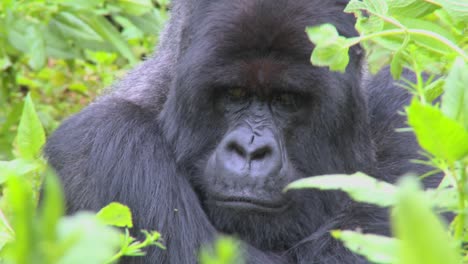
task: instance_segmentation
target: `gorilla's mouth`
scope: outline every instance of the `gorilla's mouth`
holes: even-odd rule
[[[247,197],[227,196],[221,197],[217,196],[210,199],[217,207],[239,211],[251,212],[266,213],[279,213],[284,211],[290,206],[290,202],[286,200],[282,199],[274,200],[270,200],[254,198]]]

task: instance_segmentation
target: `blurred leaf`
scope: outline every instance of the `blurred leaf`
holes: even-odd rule
[[[77,40],[86,40],[102,42],[104,40],[92,27],[86,20],[84,20],[75,14],[63,11],[59,13],[52,19],[51,23],[55,24],[61,31],[64,36],[68,36],[73,38]],[[89,16],[95,16],[92,14],[86,14]]]
[[[21,158],[28,159],[33,159],[37,157],[41,154],[41,149],[45,142],[45,133],[41,123],[38,117],[32,100],[30,95],[28,94],[25,99],[21,120],[19,125],[16,140],[16,144]]]
[[[15,177],[11,177],[8,181],[6,187],[8,204],[11,209],[11,222],[12,226],[15,231],[15,238],[14,243],[8,244],[5,252],[7,259],[16,264],[27,264],[34,263],[34,248],[37,241],[34,235],[33,223],[35,207],[34,209],[33,193],[32,188],[25,178]]]
[[[93,214],[85,213],[79,213],[71,217],[64,218],[59,222],[58,231],[58,237],[61,244],[68,245],[65,252],[63,252],[63,256],[59,259],[58,264],[83,264],[83,260],[86,260],[86,264],[100,264],[104,263],[114,255],[118,250],[120,242],[118,231],[110,227],[105,226],[97,220]]]
[[[123,12],[132,15],[139,16],[150,11],[152,9],[153,5],[151,0],[117,0],[117,4],[121,7]]]
[[[429,85],[425,86],[425,97],[428,102],[432,102],[444,93],[444,87],[443,89],[444,80],[441,78],[431,82]]]
[[[449,15],[457,21],[465,23],[468,23],[468,5],[465,1],[443,0],[433,0],[433,2],[438,4],[442,6],[444,10],[446,10]]]
[[[87,22],[88,26],[89,25],[105,39],[109,41],[131,64],[135,64],[138,61],[133,52],[126,41],[122,37],[116,29],[105,18],[96,16],[92,16],[84,14],[80,14],[80,18]]]
[[[468,63],[464,62],[462,58],[457,58],[450,71],[445,81],[444,93],[443,97],[442,106],[442,112],[448,117],[457,121],[464,126],[468,132]]]
[[[30,26],[27,31],[28,41],[30,46],[28,51],[29,59],[28,63],[31,68],[35,70],[39,70],[45,65],[46,61],[46,56],[45,43],[42,32],[38,26]]]
[[[468,133],[461,124],[443,115],[443,113],[436,107],[429,105],[424,105],[417,100],[413,100],[410,106],[406,108],[408,115],[408,121],[412,128],[413,128],[419,143],[425,150],[437,157],[449,160],[450,161],[455,161],[463,157],[468,154]]]
[[[341,240],[347,248],[356,253],[363,256],[367,259],[373,263],[395,263],[397,259],[398,246],[398,242],[396,239],[384,236],[377,235],[371,234],[363,234],[358,232],[350,231],[341,231],[337,230],[332,232],[332,236],[337,239]]]
[[[11,46],[15,48],[15,49],[24,53],[28,53],[30,50],[30,45],[27,32],[28,28],[33,25],[29,22],[11,15],[7,17],[8,22],[6,28],[8,36],[8,40]]]
[[[56,175],[50,170],[46,173],[44,186],[43,197],[41,204],[41,215],[40,213],[42,238],[50,243],[55,242],[57,234],[57,225],[60,219],[64,213],[64,198],[62,192],[60,183]]]
[[[101,5],[106,1],[104,0],[78,0],[80,1],[74,0],[61,0],[60,3],[60,4],[74,8],[78,10],[88,10],[93,9]]]
[[[133,227],[131,211],[128,207],[119,203],[113,202],[100,210],[96,216],[100,220],[105,224],[120,227],[126,227],[130,228]]]
[[[243,254],[242,255],[243,250],[240,247],[239,242],[231,238],[227,237],[219,237],[215,243],[213,248],[205,246],[200,252],[199,257],[200,264],[240,264],[245,263],[244,259],[242,258]]]
[[[390,14],[400,17],[411,17],[415,18],[424,16],[434,11],[440,7],[432,3],[426,1],[416,0],[389,0],[388,3],[390,11]]]
[[[28,161],[21,159],[14,159],[16,160],[8,161],[0,161],[0,184],[1,184],[10,177],[13,176],[22,176],[31,172],[37,169],[38,168],[38,164]]]
[[[413,264],[417,263],[432,264],[457,264],[462,263],[456,251],[456,241],[451,240],[448,235],[448,232],[437,216],[433,213],[427,200],[421,191],[418,182],[415,178],[406,177],[400,181],[401,188],[398,193],[398,201],[392,213],[392,217],[393,229],[397,238],[400,239],[398,264]]]
[[[338,190],[346,192],[350,197],[357,201],[362,202],[369,203],[384,207],[389,206],[394,204],[395,200],[396,189],[395,186],[387,182],[379,181],[372,177],[360,172],[350,175],[340,175],[342,174],[319,176],[314,176],[298,180],[288,185],[285,189],[285,191],[293,189],[316,188],[322,190]]]

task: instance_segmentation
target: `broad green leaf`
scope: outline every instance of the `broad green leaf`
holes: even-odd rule
[[[398,195],[397,203],[392,213],[392,220],[393,230],[397,238],[400,240],[398,254],[398,260],[397,264],[413,264],[417,263],[432,264],[461,264],[456,248],[456,241],[451,240],[448,235],[448,231],[439,218],[432,212],[429,202],[424,195],[419,186],[417,179],[410,177],[406,177],[401,180]]]
[[[360,10],[365,10],[368,12],[381,15],[385,15],[387,13],[388,9],[387,1],[385,0],[351,0],[345,9],[345,12],[356,12]]]
[[[215,243],[213,247],[203,247],[199,255],[199,260],[200,264],[240,264],[245,263],[243,258],[242,249],[237,241],[231,238],[227,237],[220,237]]]
[[[151,11],[153,7],[152,1],[150,0],[117,0],[117,5],[121,7],[123,12],[124,12],[131,15],[139,16]]]
[[[101,42],[105,40],[85,21],[75,14],[68,12],[63,11],[54,16],[51,22],[54,26],[58,27],[63,35],[71,37],[77,40],[85,40]],[[94,16],[92,13],[87,15]]]
[[[118,231],[111,227],[103,225],[100,221],[97,220],[93,214],[85,213],[79,213],[71,217],[62,218],[58,226],[58,240],[62,248],[67,249],[66,251],[62,252],[62,257],[55,263],[62,264],[100,264],[105,263],[118,251],[120,242],[119,233]]]
[[[389,14],[400,17],[409,17],[416,18],[424,16],[434,11],[440,7],[427,1],[415,0],[390,0],[386,2],[388,2],[389,10]]]
[[[439,209],[446,211],[448,210],[455,211],[458,209],[459,198],[458,191],[453,187],[446,187],[448,188],[431,189],[425,190],[424,194],[426,195],[428,200],[434,208]]]
[[[95,8],[99,6],[105,2],[105,0],[78,0],[80,1],[74,0],[62,0],[60,3],[60,4],[74,8],[78,10],[89,10]]]
[[[448,14],[456,20],[460,22],[467,23],[468,21],[468,5],[467,1],[444,0],[443,0],[434,0],[432,1],[442,6],[444,10],[446,10]]]
[[[328,45],[320,45],[315,47],[311,57],[311,61],[314,65],[319,66],[329,66],[330,70],[335,71],[344,72],[349,62],[349,55],[348,53],[349,49],[346,44],[346,39],[342,38],[343,40],[336,43],[332,43]]]
[[[371,234],[363,234],[358,232],[350,231],[332,231],[332,236],[337,239],[341,240],[347,248],[356,253],[363,256],[367,259],[373,263],[395,263],[397,259],[398,246],[398,242],[396,239],[384,236],[377,235]]]
[[[81,55],[77,48],[70,44],[69,38],[64,36],[56,24],[51,22],[47,28],[44,32],[44,37],[46,45],[46,52],[48,57],[63,59],[72,59],[81,58]]]
[[[161,27],[162,23],[159,19],[155,14],[156,13],[152,12],[150,13],[145,14],[142,16],[134,16],[128,15],[126,16],[136,27],[142,31],[147,34],[155,35]]]
[[[462,58],[457,58],[450,71],[446,79],[444,88],[445,92],[443,96],[442,107],[442,112],[448,117],[457,121],[464,126],[468,132],[468,63],[464,62]]]
[[[6,26],[8,37],[8,41],[11,46],[15,49],[24,53],[28,53],[30,50],[30,45],[27,32],[28,28],[35,25],[30,22],[20,18],[11,15],[7,17],[8,22]]]
[[[120,227],[126,227],[130,228],[133,227],[131,211],[128,207],[119,203],[113,202],[100,210],[96,215],[99,220],[108,225]]]
[[[19,125],[17,134],[16,141],[17,148],[21,158],[28,159],[33,159],[37,157],[41,154],[41,149],[45,142],[45,133],[37,114],[32,100],[30,95],[28,94],[25,99],[21,120]]]
[[[438,108],[430,105],[424,105],[415,99],[406,109],[408,116],[408,121],[411,127],[413,128],[419,143],[425,150],[437,157],[440,158],[446,159],[452,162],[462,158],[468,154],[468,133],[462,125],[444,115]]]
[[[21,159],[14,159],[16,160],[8,161],[0,161],[0,184],[1,184],[10,177],[13,176],[22,176],[37,170],[39,165],[36,163]]]
[[[345,9],[344,8],[344,12],[351,13],[353,13],[361,11],[361,10],[365,10],[367,7],[366,3],[363,2],[358,0],[351,0],[347,5]]]
[[[344,72],[349,61],[349,56],[348,52],[351,45],[353,45],[354,39],[347,39],[339,35],[335,27],[329,23],[314,27],[310,27],[306,29],[309,38],[315,45],[311,58],[311,62],[315,65],[320,66],[328,66],[331,70],[336,71]]]
[[[4,256],[13,263],[23,264],[34,263],[33,254],[35,246],[34,229],[33,223],[35,207],[34,209],[33,193],[31,185],[25,178],[15,177],[11,177],[8,181],[5,189],[7,193],[6,196],[8,205],[11,212],[11,224],[15,232],[15,241],[6,248],[7,252]]]
[[[350,175],[346,175],[338,174],[334,175],[316,176],[311,177],[298,180],[288,185],[285,190],[310,188],[314,188],[322,190],[340,190],[346,192],[350,197],[359,202],[363,202],[373,204],[384,207],[393,205],[395,201],[396,187],[390,183],[379,181],[372,177],[360,172]]]
[[[41,204],[41,212],[40,216],[41,224],[41,232],[43,235],[43,239],[51,243],[55,242],[57,233],[57,225],[60,219],[64,213],[64,198],[62,193],[61,186],[59,180],[55,174],[50,170],[46,173],[44,186],[43,197]]]
[[[114,26],[107,20],[103,17],[88,15],[85,13],[80,14],[80,18],[84,21],[90,26],[101,36],[108,41],[132,64],[136,64],[138,61],[133,52],[128,44],[122,37]]]
[[[319,26],[309,27],[306,28],[306,32],[308,36],[312,43],[316,44],[314,45],[319,45],[327,43],[332,43],[336,41],[338,39],[339,35],[337,30],[334,25],[330,24],[324,24]]]
[[[32,69],[37,70],[41,69],[45,65],[46,61],[46,54],[45,41],[43,37],[43,33],[39,26],[32,26],[28,28],[27,33],[28,38],[30,47],[29,48],[28,55],[29,59],[28,64]]]

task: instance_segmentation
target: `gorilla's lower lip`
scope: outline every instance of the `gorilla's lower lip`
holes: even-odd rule
[[[280,202],[274,202],[241,198],[235,198],[232,197],[228,198],[218,198],[213,200],[214,204],[219,207],[236,210],[237,211],[245,211],[260,212],[273,213],[277,213],[281,212],[285,210],[289,207],[290,203],[282,201]]]

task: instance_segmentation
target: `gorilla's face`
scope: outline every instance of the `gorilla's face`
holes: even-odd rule
[[[313,48],[304,32],[305,26],[322,23],[320,14],[314,9],[295,10],[294,1],[277,1],[283,6],[270,15],[252,1],[248,9],[238,7],[235,3],[248,3],[240,1],[219,1],[223,4],[207,7],[205,19],[194,22],[197,38],[193,39],[179,62],[176,79],[167,103],[162,116],[166,135],[173,145],[178,163],[190,179],[212,223],[221,231],[238,234],[248,241],[268,247],[268,244],[287,247],[307,233],[311,233],[343,207],[341,194],[310,191],[283,193],[283,188],[293,180],[308,176],[330,173],[349,173],[358,170],[365,171],[372,158],[372,149],[368,129],[365,101],[359,88],[359,56],[351,53],[351,67],[343,75],[310,65],[310,54]],[[297,14],[293,22],[287,14]],[[337,14],[341,16],[341,9],[337,8]],[[240,10],[238,15],[231,10]]]
[[[290,135],[295,132],[291,129],[307,122],[306,118],[313,108],[312,95],[301,90],[288,89],[277,87],[272,83],[265,84],[266,78],[272,78],[269,68],[274,64],[269,61],[248,64],[244,66],[247,71],[258,76],[252,76],[253,81],[249,86],[229,87],[220,88],[213,97],[214,110],[224,119],[227,126],[224,135],[209,157],[203,172],[206,189],[207,205],[247,213],[280,213],[287,209],[291,202],[282,192],[286,184],[295,178],[298,174],[291,163],[287,147]]]

